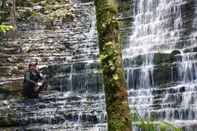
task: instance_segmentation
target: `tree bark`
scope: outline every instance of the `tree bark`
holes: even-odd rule
[[[10,33],[12,40],[15,40],[16,36],[16,0],[12,0],[10,12],[10,21],[11,25],[15,28],[10,32],[12,33]]]
[[[119,33],[119,24],[117,19],[118,9],[118,5],[116,0],[95,0],[96,11],[97,23],[97,29],[99,38],[99,42],[100,60],[103,72],[104,84],[105,97],[107,114],[108,130],[109,131],[131,131],[131,118],[128,103],[128,96],[126,84],[124,78],[124,68],[123,70],[121,47]]]
[[[6,0],[2,0],[0,7],[0,16],[1,14],[0,19],[0,24],[2,24],[6,17],[5,13],[6,15],[5,10],[6,4]]]

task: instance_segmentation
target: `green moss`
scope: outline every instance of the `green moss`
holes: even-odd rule
[[[118,120],[115,120],[111,121],[110,126],[111,124],[111,130],[114,131],[123,131],[121,130],[124,126],[124,124],[119,121],[121,120],[116,119]]]
[[[108,131],[125,131],[129,126],[128,124],[132,123],[131,122],[131,115],[132,114],[128,113],[128,117],[122,117],[126,114],[124,114],[127,109],[128,111],[127,106],[128,105],[127,101],[123,101],[125,102],[119,100],[115,100],[107,109],[108,113],[109,111],[110,113],[108,116],[109,120],[108,123],[110,127],[109,128],[110,130]]]
[[[18,1],[17,6],[18,7],[17,10],[18,14],[17,19],[19,21],[32,21],[40,23],[46,25],[44,24],[48,25],[46,26],[47,28],[53,26],[54,21],[60,21],[64,22],[69,21],[69,22],[73,20],[74,16],[74,11],[71,6],[68,5],[71,4],[63,0],[32,0],[30,1]],[[38,8],[38,9],[36,8],[37,6]]]
[[[127,4],[131,1],[121,1],[123,0],[119,1],[119,5],[120,5],[118,8],[119,12],[122,12],[127,11],[131,9],[131,4]]]
[[[108,118],[108,130],[111,131],[130,131],[131,129],[131,122],[129,118],[128,97],[125,80],[124,79],[122,60],[121,47],[119,33],[119,23],[117,19],[118,7],[116,0],[96,0],[95,5],[96,5],[97,23],[97,28],[99,36],[99,40],[100,58],[101,64],[103,71],[103,76],[104,80],[106,101]]]

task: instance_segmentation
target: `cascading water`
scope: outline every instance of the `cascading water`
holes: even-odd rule
[[[173,35],[174,31],[169,29],[173,27],[173,25],[170,25],[172,21],[168,20],[173,18],[165,19],[164,15],[165,16],[169,16],[169,10],[173,9],[174,4],[173,2],[162,0],[164,1],[152,0],[137,0],[132,2],[134,2],[134,17],[133,32],[131,36],[130,37],[130,48],[128,48],[124,50],[124,54],[125,58],[130,59],[137,59],[137,60],[141,58],[141,65],[136,65],[136,67],[129,69],[130,70],[136,70],[137,74],[136,73],[131,76],[128,73],[128,78],[130,82],[130,78],[131,79],[133,83],[138,83],[140,84],[129,85],[129,88],[132,90],[129,92],[133,92],[132,89],[133,88],[137,89],[136,93],[137,92],[142,92],[137,95],[136,99],[132,99],[135,103],[131,103],[129,104],[137,106],[142,106],[142,103],[146,103],[146,106],[143,108],[138,108],[141,110],[147,109],[147,106],[151,106],[152,102],[152,96],[153,98],[151,91],[154,87],[154,80],[153,76],[154,66],[154,53],[159,52],[157,51],[169,49],[173,46],[176,46],[171,44],[166,44],[168,35]],[[179,16],[179,12],[175,12],[176,15]],[[149,111],[151,109],[149,108],[148,108]],[[135,68],[137,67],[137,71]],[[134,77],[135,79],[132,78]]]
[[[196,42],[197,34],[197,0],[129,0],[132,3],[133,13],[127,12],[129,16],[122,19],[126,21],[133,18],[129,21],[133,24],[125,27],[123,31],[129,38],[128,42],[124,43],[123,53],[126,78],[129,89],[129,101],[131,109],[136,108],[140,115],[146,118],[153,118],[156,120],[168,120],[175,123],[179,126],[183,126],[186,131],[196,131],[197,107],[197,101],[195,100],[197,96],[197,46]],[[65,43],[66,50],[62,55],[68,59],[68,63],[50,65],[42,69],[44,73],[48,74],[50,86],[49,91],[41,96],[41,99],[35,100],[26,100],[22,101],[10,100],[8,104],[4,101],[0,103],[0,124],[5,121],[12,122],[14,128],[10,129],[29,130],[58,131],[106,131],[106,117],[104,97],[102,86],[102,78],[98,70],[99,66],[97,59],[98,53],[98,47],[96,44],[96,30],[95,26],[96,20],[94,6],[93,2],[84,0],[85,4],[76,0],[74,5],[76,10],[76,18],[74,21],[74,26],[66,26],[64,31],[60,30],[54,37],[54,31],[46,32],[46,35],[36,35],[35,39],[42,39],[41,44],[52,43],[54,38],[56,43]],[[133,131],[139,131],[135,126]],[[29,39],[24,39],[24,44]],[[10,123],[5,124],[10,125]]]
[[[133,0],[134,12],[133,16],[134,18],[132,33],[130,36],[130,41],[127,45],[128,48],[123,49],[124,54],[124,58],[126,62],[126,70],[130,96],[129,99],[131,106],[136,107],[140,114],[144,117],[149,117],[154,118],[157,120],[168,120],[176,123],[180,126],[188,125],[196,123],[197,110],[195,98],[196,98],[197,77],[196,50],[196,17],[194,17],[197,9],[196,5],[196,1],[190,0],[191,1],[181,0]],[[186,131],[194,130],[192,128],[185,128]]]

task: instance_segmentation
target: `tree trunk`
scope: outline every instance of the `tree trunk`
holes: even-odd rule
[[[6,4],[6,0],[2,0],[0,7],[0,23],[1,25],[4,20],[5,20],[6,16],[5,10]]]
[[[11,31],[10,35],[13,40],[16,38],[16,1],[14,0],[12,0],[10,12],[10,21],[11,25],[15,28]]]
[[[97,28],[99,39],[100,60],[103,72],[105,96],[107,114],[108,130],[109,131],[131,131],[131,118],[129,110],[128,101],[128,96],[126,84],[124,78],[124,72],[123,68],[122,59],[121,46],[119,38],[119,24],[117,18],[118,9],[118,5],[116,0],[95,0],[96,11],[97,23]]]

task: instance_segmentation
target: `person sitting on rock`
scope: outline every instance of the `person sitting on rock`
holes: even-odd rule
[[[29,69],[25,72],[24,76],[23,91],[25,97],[32,98],[38,98],[40,91],[42,91],[47,86],[46,81],[41,75],[37,68],[37,63],[30,63],[29,65]]]

